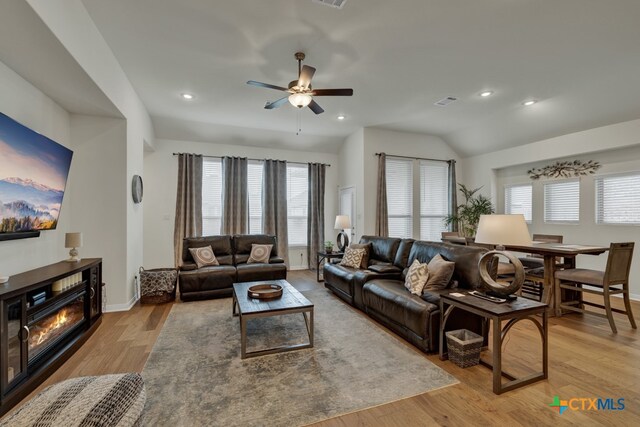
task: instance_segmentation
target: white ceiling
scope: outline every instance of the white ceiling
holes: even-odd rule
[[[47,94],[60,105],[69,112],[74,113],[115,117],[122,117],[118,110],[80,66],[37,15],[26,1],[7,1],[2,3],[0,11],[0,61],[5,64],[32,84]]]
[[[467,156],[640,117],[640,0],[348,0],[341,11],[306,0],[232,1],[190,0],[82,0],[153,117],[158,137],[176,138],[193,123],[198,123],[200,140],[214,139],[219,129],[242,129],[265,130],[295,134],[297,111],[288,104],[277,110],[263,110],[265,101],[280,98],[280,92],[245,85],[251,79],[283,86],[296,78],[295,51],[307,53],[306,63],[317,68],[313,83],[315,88],[352,87],[355,93],[352,98],[317,98],[326,113],[316,117],[308,108],[300,112],[304,135],[327,136],[327,148],[335,151],[343,138],[362,126],[373,126],[442,136],[460,155]],[[444,108],[432,104],[445,96],[458,96],[458,101]],[[190,103],[180,99],[180,92],[193,92],[197,98]],[[484,89],[495,90],[493,97],[481,98],[477,94]],[[531,97],[541,102],[526,108],[520,103]],[[341,123],[335,117],[341,112],[348,117]]]

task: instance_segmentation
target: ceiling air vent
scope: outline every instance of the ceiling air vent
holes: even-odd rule
[[[446,106],[451,103],[457,101],[457,98],[449,96],[449,97],[444,98],[434,103],[434,105],[441,106]]]
[[[342,9],[347,0],[311,0],[315,3],[318,3],[326,5],[334,8],[341,9]]]

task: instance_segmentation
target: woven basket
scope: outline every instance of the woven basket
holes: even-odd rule
[[[459,330],[450,331],[445,333],[447,341],[448,353],[448,358],[459,367],[465,368],[479,364],[480,355],[483,339],[481,336],[465,329],[461,329]]]
[[[143,304],[157,304],[169,302],[175,300],[176,290],[176,286],[178,275],[176,269],[168,268],[162,268],[145,270],[140,266],[140,281],[141,295],[140,302]]]

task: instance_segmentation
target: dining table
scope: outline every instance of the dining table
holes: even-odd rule
[[[556,260],[558,256],[564,258],[560,268],[567,269],[576,268],[576,257],[583,254],[590,255],[599,255],[609,250],[609,247],[594,245],[560,243],[538,242],[533,241],[530,245],[505,245],[505,250],[541,255],[543,258],[544,268],[542,301],[548,301],[550,306],[551,312],[560,317],[563,313],[556,303],[560,301],[559,296],[549,301],[549,294],[554,289],[555,283],[555,273],[558,267]]]
[[[599,255],[609,250],[609,247],[597,245],[541,242],[532,241],[530,245],[504,245],[506,250],[539,255],[543,257],[544,272],[543,277],[543,291],[541,301],[549,303],[550,309],[550,314],[557,316],[561,316],[562,312],[555,300],[560,301],[558,297],[552,299],[548,298],[553,291],[555,284],[555,273],[558,268],[568,269],[576,267],[576,257],[583,254],[592,255]],[[463,237],[445,237],[441,241],[456,244],[473,244]],[[557,264],[557,257],[563,257],[563,262],[559,267]]]

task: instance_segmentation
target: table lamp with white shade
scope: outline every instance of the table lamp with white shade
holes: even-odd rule
[[[479,271],[482,278],[491,293],[501,297],[508,297],[519,290],[525,280],[524,268],[520,260],[513,254],[505,250],[505,246],[527,246],[531,244],[531,237],[524,216],[520,214],[494,214],[480,216],[474,243],[496,245],[496,250],[490,251],[483,255],[479,262]],[[491,276],[488,270],[488,263],[493,261],[494,256],[505,256],[514,265],[514,280],[510,283],[498,283]]]
[[[78,256],[78,252],[77,248],[82,247],[82,232],[71,232],[65,234],[65,248],[70,248],[71,250],[69,252],[70,258],[66,260],[69,262],[76,262],[80,260]]]
[[[351,224],[350,219],[348,215],[337,215],[336,218],[334,228],[342,231],[337,235],[336,241],[339,251],[343,252],[349,244],[349,238],[347,234],[344,230],[351,228]]]

